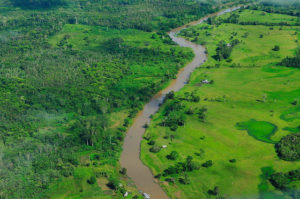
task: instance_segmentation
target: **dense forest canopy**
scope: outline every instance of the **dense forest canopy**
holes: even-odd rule
[[[64,0],[11,0],[12,4],[16,6],[19,6],[25,8],[47,8],[55,6],[62,5]]]

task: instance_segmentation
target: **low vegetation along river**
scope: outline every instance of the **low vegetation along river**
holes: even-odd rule
[[[124,139],[123,151],[121,155],[121,166],[127,169],[127,174],[134,182],[139,190],[151,196],[151,199],[168,199],[167,195],[160,186],[157,181],[152,174],[149,168],[144,165],[140,159],[140,144],[144,134],[145,130],[144,126],[146,123],[149,124],[151,119],[150,116],[155,113],[159,109],[160,105],[163,101],[165,95],[171,91],[175,92],[181,89],[187,82],[190,76],[194,69],[198,67],[205,62],[207,58],[204,47],[200,45],[191,42],[179,37],[177,37],[177,33],[191,25],[196,25],[201,23],[211,16],[218,15],[233,11],[241,7],[234,7],[205,17],[197,21],[192,22],[181,27],[175,29],[169,32],[169,35],[179,46],[192,48],[194,52],[195,56],[191,63],[187,64],[184,68],[180,70],[175,80],[173,80],[169,86],[154,96],[144,107],[143,111],[141,111],[128,131],[125,140]]]

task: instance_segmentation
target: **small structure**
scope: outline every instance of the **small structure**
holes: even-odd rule
[[[206,80],[202,80],[201,83],[205,84],[209,84],[211,82],[209,80],[205,79]]]
[[[227,43],[227,47],[231,47],[231,44],[229,43]]]
[[[162,148],[167,148],[167,145],[162,145]]]
[[[144,198],[146,199],[150,199],[150,195],[146,193],[143,193]]]
[[[128,192],[127,191],[124,195],[124,197],[127,197],[128,196]]]

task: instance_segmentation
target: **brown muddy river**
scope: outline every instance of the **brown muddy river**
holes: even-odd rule
[[[158,93],[145,105],[143,109],[138,115],[135,120],[133,124],[129,129],[125,138],[123,146],[123,150],[120,161],[122,167],[127,169],[127,175],[132,179],[139,190],[150,195],[151,199],[166,199],[170,198],[167,195],[157,182],[151,172],[149,168],[144,165],[140,159],[140,145],[145,129],[143,126],[147,123],[149,124],[151,120],[150,116],[156,112],[157,112],[166,94],[173,90],[175,92],[180,90],[187,82],[190,76],[194,69],[198,67],[206,61],[207,57],[205,53],[205,48],[202,46],[191,42],[177,36],[177,33],[189,26],[196,25],[201,23],[211,16],[217,15],[221,15],[225,13],[231,12],[240,8],[241,7],[235,7],[213,14],[209,15],[199,20],[190,23],[178,28],[174,29],[168,33],[172,40],[178,44],[179,46],[192,48],[195,55],[194,59],[182,69],[179,72],[176,78],[172,81],[168,87]]]

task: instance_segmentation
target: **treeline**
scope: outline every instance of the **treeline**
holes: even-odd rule
[[[298,169],[286,172],[287,173],[279,172],[273,173],[269,178],[269,180],[274,187],[282,191],[286,194],[287,194],[293,198],[299,198],[300,196],[299,185],[297,188],[297,182],[299,182],[300,180],[300,168],[298,168]]]
[[[261,10],[270,13],[284,14],[294,16],[300,16],[300,2],[298,1],[275,1],[277,0],[272,1],[268,0],[265,0],[260,3],[260,4],[250,7],[251,8],[257,10]]]
[[[14,6],[19,6],[25,8],[30,8],[34,9],[41,8],[46,8],[58,6],[64,4],[64,0],[10,0]]]
[[[298,50],[295,57],[287,57],[282,60],[280,64],[280,65],[290,67],[296,68],[300,68],[300,50]]]
[[[229,23],[243,25],[256,25],[273,26],[299,26],[300,24],[300,19],[295,20],[293,23],[289,22],[282,21],[278,23],[274,22],[269,22],[251,21],[240,21],[240,15],[237,13],[232,13],[226,18],[220,18],[212,17],[214,18],[209,18],[208,23],[208,24],[215,25],[219,25],[223,23]],[[251,10],[258,10],[258,7],[252,6],[251,6],[247,8]],[[287,14],[285,13],[277,13],[280,14]],[[242,12],[243,8],[239,11]],[[263,9],[262,11],[264,11]]]

